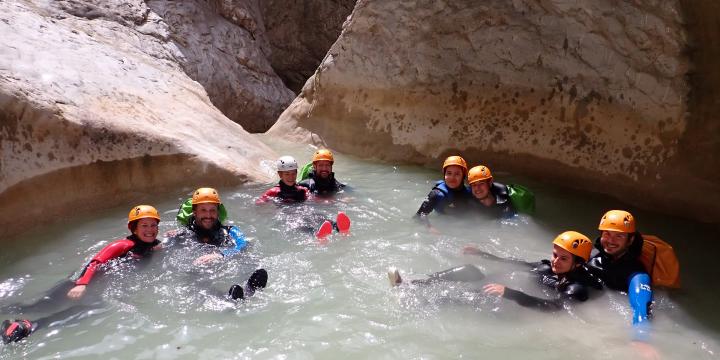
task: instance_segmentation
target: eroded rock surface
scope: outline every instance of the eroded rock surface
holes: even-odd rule
[[[396,2],[360,0],[340,36],[317,71],[269,133],[301,141],[322,142],[341,151],[389,160],[409,161],[437,166],[447,154],[461,153],[474,162],[571,186],[613,194],[631,203],[706,220],[720,221],[719,183],[685,167],[692,154],[679,152],[679,144],[687,135],[688,60],[683,53],[687,42],[678,1],[619,2],[606,0],[562,1],[428,1]]]
[[[268,61],[271,52],[264,30],[261,14],[256,1],[234,1],[224,0],[202,1],[179,1],[153,0],[148,2],[148,6],[161,17],[168,26],[170,41],[177,47],[181,55],[178,59],[188,75],[202,84],[213,102],[225,115],[251,132],[264,132],[272,126],[282,111],[293,99],[294,95],[276,74]]]
[[[168,40],[171,34],[159,16],[141,2],[87,2],[65,1],[50,2],[14,1],[0,4],[0,97],[0,217],[11,220],[0,227],[0,236],[16,233],[30,224],[34,225],[64,215],[89,213],[96,209],[119,205],[131,206],[180,187],[233,185],[252,180],[267,181],[270,174],[262,164],[263,160],[276,158],[274,153],[215,108],[202,87],[185,74],[179,60],[183,58],[181,50]]]
[[[356,0],[343,0],[321,1],[308,0],[296,1],[289,5],[287,0],[264,0],[259,2],[266,34],[272,50],[269,59],[272,66],[288,87],[295,92],[299,92],[306,80],[313,74],[331,46],[338,38],[344,21],[354,8]]]

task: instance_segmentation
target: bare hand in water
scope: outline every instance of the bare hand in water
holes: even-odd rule
[[[476,245],[472,244],[468,244],[463,247],[462,253],[468,255],[476,255],[480,253],[479,249]]]
[[[504,285],[493,283],[484,285],[483,290],[485,294],[492,295],[503,296],[506,288]]]
[[[209,254],[201,256],[195,260],[194,259],[193,265],[204,265],[222,258],[222,255],[218,253],[212,253],[214,254]]]
[[[67,293],[67,296],[71,299],[76,300],[82,297],[84,294],[86,290],[86,285],[78,285],[74,287]]]
[[[640,356],[640,358],[644,359],[653,360],[657,360],[661,359],[659,352],[652,345],[645,342],[633,341],[631,344],[635,350]]]

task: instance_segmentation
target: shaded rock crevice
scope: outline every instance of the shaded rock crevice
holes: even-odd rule
[[[294,2],[291,7],[285,0],[265,0],[259,2],[260,11],[262,15],[265,35],[269,42],[271,49],[269,60],[276,73],[280,76],[287,87],[297,94],[310,76],[313,74],[331,46],[338,38],[345,20],[351,13],[355,5],[355,0],[337,0],[320,2],[308,0]]]

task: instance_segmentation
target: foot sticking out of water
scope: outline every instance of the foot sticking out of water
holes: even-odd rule
[[[267,283],[268,278],[268,274],[266,270],[262,269],[256,269],[251,275],[246,282],[244,287],[240,285],[236,284],[231,286],[228,293],[231,299],[235,300],[240,299],[244,299],[247,297],[253,296],[256,290],[265,288]]]

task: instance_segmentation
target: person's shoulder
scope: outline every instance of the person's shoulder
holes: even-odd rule
[[[315,183],[315,180],[312,178],[307,178],[297,183],[297,185],[307,188],[311,189]]]
[[[126,237],[127,238],[118,239],[111,242],[109,244],[105,246],[105,249],[113,248],[128,249],[132,248],[135,244],[132,240]]]
[[[436,185],[429,191],[428,196],[429,197],[442,197],[446,196],[447,192],[447,191],[444,190],[437,185]]]

